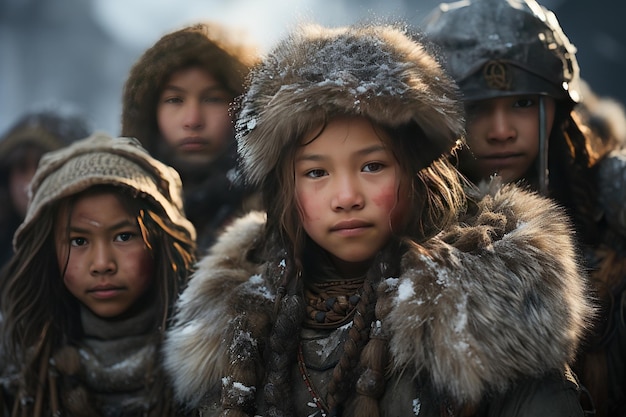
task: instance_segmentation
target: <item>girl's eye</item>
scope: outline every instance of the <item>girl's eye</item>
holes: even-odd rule
[[[71,239],[70,240],[70,245],[74,247],[79,247],[85,245],[87,242],[85,238],[80,237],[76,237]]]
[[[131,232],[122,232],[124,233],[120,233],[115,237],[115,241],[121,242],[125,242],[131,240],[135,234]]]
[[[384,166],[383,164],[376,162],[372,162],[365,165],[364,166],[362,170],[365,172],[376,172],[381,170]]]
[[[319,169],[314,169],[307,172],[306,172],[305,176],[309,177],[310,178],[319,178],[324,176],[327,174],[325,170]]]
[[[166,103],[173,104],[177,104],[182,103],[183,100],[179,97],[168,97],[163,100],[165,104]]]

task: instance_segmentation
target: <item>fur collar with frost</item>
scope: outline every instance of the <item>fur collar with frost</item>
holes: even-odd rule
[[[515,187],[487,189],[474,215],[420,246],[411,249],[403,256],[400,276],[384,278],[378,289],[379,303],[386,303],[391,312],[382,324],[389,337],[394,369],[424,369],[434,386],[461,401],[480,399],[487,391],[504,389],[520,376],[538,376],[548,369],[562,369],[566,361],[570,360],[593,312],[585,295],[587,290],[569,234],[570,228],[562,212],[546,200]],[[246,343],[254,345],[263,340],[275,298],[276,283],[263,278],[263,267],[246,261],[247,252],[262,234],[265,219],[262,213],[252,213],[240,219],[223,234],[211,253],[200,262],[198,270],[179,300],[177,322],[168,332],[165,344],[166,368],[173,378],[178,399],[192,406],[198,403],[209,389],[219,389],[228,367],[228,349],[237,348],[238,339],[245,335]]]

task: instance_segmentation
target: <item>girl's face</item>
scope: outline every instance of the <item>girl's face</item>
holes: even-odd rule
[[[295,180],[296,196],[304,229],[311,239],[328,252],[341,272],[352,275],[361,274],[374,256],[388,241],[394,230],[402,226],[407,204],[408,188],[401,180],[400,167],[392,152],[381,139],[381,129],[375,130],[367,119],[359,117],[343,117],[332,120],[319,135],[317,130],[304,138],[295,158]]]
[[[467,107],[468,118],[467,129],[467,140],[470,150],[476,159],[471,161],[473,165],[470,169],[481,179],[487,179],[496,172],[506,182],[513,182],[523,178],[538,156],[539,150],[539,95],[518,96],[502,97],[470,102]],[[546,113],[546,136],[551,131],[554,120],[555,108],[555,103],[552,98],[544,97]]]
[[[195,167],[204,169],[206,165],[215,159],[233,138],[233,124],[229,112],[230,93],[210,74],[204,69],[197,67],[192,67],[174,72],[166,83],[160,96],[157,108],[157,120],[159,129],[171,155],[165,155],[173,161],[173,165],[177,168],[189,169]]]
[[[85,195],[76,200],[71,212],[68,225],[68,209],[60,210],[57,220],[55,239],[59,267],[63,276],[64,283],[69,291],[83,304],[98,316],[105,318],[114,318],[128,311],[141,296],[149,289],[153,282],[154,263],[150,253],[144,242],[137,221],[126,209],[112,191]]]

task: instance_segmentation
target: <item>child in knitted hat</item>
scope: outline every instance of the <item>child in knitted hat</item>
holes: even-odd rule
[[[252,213],[234,223],[205,257],[179,300],[175,321],[165,340],[165,362],[180,402],[209,416],[495,416],[582,415],[575,381],[568,372],[567,361],[573,357],[592,308],[584,296],[586,283],[577,262],[566,216],[546,199],[512,186],[493,185],[482,194],[465,194],[463,184],[448,158],[463,135],[463,114],[456,88],[426,49],[398,27],[365,25],[343,28],[303,27],[278,44],[254,72],[236,125],[240,157],[247,180],[262,191],[266,213]]]
[[[213,22],[191,25],[164,35],[139,58],[131,70],[124,88],[121,135],[137,138],[153,156],[178,170],[183,182],[185,205],[188,217],[196,227],[198,248],[202,251],[212,244],[217,233],[235,217],[250,207],[258,207],[254,193],[237,181],[233,181],[236,161],[233,118],[229,110],[235,98],[243,92],[244,80],[256,58],[255,49],[243,43],[237,33]]]
[[[7,350],[4,360],[15,367],[2,367],[5,394],[12,398],[13,415],[44,416],[173,416],[171,397],[161,368],[159,351],[163,333],[179,290],[187,278],[195,258],[195,230],[183,212],[180,178],[175,170],[150,157],[135,139],[114,138],[98,133],[66,148],[44,155],[31,185],[32,196],[25,219],[16,232],[14,239],[15,254],[4,272],[2,301],[3,337]]]

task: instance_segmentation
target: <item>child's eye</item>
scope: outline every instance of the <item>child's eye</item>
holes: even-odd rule
[[[306,176],[310,178],[319,178],[324,176],[327,175],[326,171],[321,169],[314,169],[305,173],[305,177]]]
[[[124,232],[116,235],[115,240],[115,241],[120,242],[125,242],[131,240],[135,235],[135,233],[129,232]]]
[[[384,166],[383,164],[376,162],[372,162],[367,164],[361,169],[365,172],[376,172],[381,170]]]
[[[535,104],[535,100],[534,100],[530,98],[521,98],[517,100],[516,100],[514,104],[514,107],[522,108],[526,108],[531,107]]]
[[[70,238],[70,245],[74,247],[79,247],[85,245],[87,242],[88,241],[84,238],[80,237]]]
[[[183,102],[183,100],[179,97],[168,97],[163,100],[164,103],[174,104],[178,104]]]

